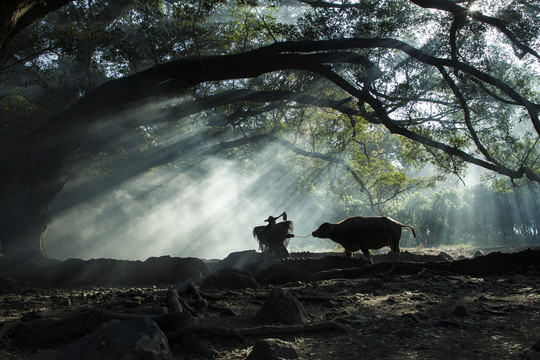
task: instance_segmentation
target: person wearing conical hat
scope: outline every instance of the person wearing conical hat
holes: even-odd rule
[[[259,248],[263,253],[267,253],[272,258],[284,258],[289,257],[289,253],[287,249],[290,237],[291,239],[295,235],[289,232],[293,230],[293,221],[287,221],[287,215],[285,212],[277,217],[270,216],[264,221],[269,223],[265,226],[258,226],[253,229],[253,234],[259,244]],[[277,223],[277,220],[283,216],[284,221]]]

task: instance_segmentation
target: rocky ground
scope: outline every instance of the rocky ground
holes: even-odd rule
[[[212,281],[212,275],[225,273],[229,263],[209,262],[210,273],[195,279],[166,284],[99,285],[83,284],[71,286],[24,282],[5,276],[0,281],[0,359],[121,358],[109,348],[110,338],[121,338],[119,333],[144,333],[144,339],[138,338],[133,341],[153,356],[132,354],[124,358],[187,359],[258,359],[273,354],[274,358],[327,359],[540,359],[540,257],[534,252],[527,254],[527,262],[499,272],[488,271],[473,275],[420,266],[391,269],[376,268],[364,274],[343,273],[345,277],[336,277],[332,268],[362,268],[362,259],[356,265],[341,256],[316,262],[304,258],[262,267],[244,263],[237,271]],[[483,257],[476,249],[449,249],[432,249],[408,250],[416,264],[443,262],[452,263],[464,258]],[[324,263],[326,267],[321,273],[310,268]],[[115,328],[130,323],[128,330]],[[269,304],[273,296],[277,303]]]

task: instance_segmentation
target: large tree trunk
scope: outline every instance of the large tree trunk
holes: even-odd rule
[[[63,184],[60,180],[59,175],[63,161],[64,155],[57,146],[50,149],[43,149],[32,151],[25,149],[9,159],[15,163],[8,169],[8,175],[2,183],[1,197],[4,201],[0,211],[0,229],[2,250],[13,262],[20,262],[41,257],[46,257],[43,241],[50,221],[49,206],[58,193],[62,190]]]

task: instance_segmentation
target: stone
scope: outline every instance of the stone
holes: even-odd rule
[[[452,312],[452,315],[459,316],[464,316],[468,315],[468,313],[466,309],[463,305],[457,305]]]
[[[227,268],[234,268],[248,271],[259,268],[265,264],[267,259],[264,254],[256,252],[255,250],[249,250],[245,251],[235,252],[229,254],[225,259],[209,265],[213,272],[218,272]]]
[[[305,309],[298,299],[280,287],[273,288],[265,302],[256,314],[256,319],[263,322],[268,323],[300,324],[304,324],[309,321],[309,317]]]
[[[478,250],[474,253],[473,258],[484,256],[485,256],[485,253],[483,251],[479,250]]]
[[[290,359],[298,359],[299,355],[297,351],[291,343],[277,339],[266,339],[257,342],[253,347],[246,360],[267,360]]]
[[[509,279],[510,283],[515,284],[526,284],[530,282],[530,281],[529,277],[523,275],[517,274],[516,274]]]
[[[137,262],[134,270],[127,274],[122,281],[123,284],[129,284],[133,285],[140,284],[175,284],[185,282],[195,282],[200,280],[205,276],[211,274],[210,268],[201,259],[189,257],[184,258],[167,256],[151,257],[143,262]]]
[[[438,254],[438,258],[439,257],[445,261],[452,261],[454,260],[452,256],[447,253],[443,251],[442,251]]]
[[[91,333],[55,352],[47,359],[51,360],[72,359],[99,360],[170,360],[172,357],[167,338],[154,321],[147,317],[141,317],[122,321],[118,320],[112,320],[102,324],[93,329]]]
[[[378,280],[374,279],[370,279],[366,282],[366,286],[370,287],[373,289],[379,289],[379,290],[384,288],[385,287],[384,283]]]

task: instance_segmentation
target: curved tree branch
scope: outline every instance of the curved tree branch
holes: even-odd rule
[[[488,151],[483,145],[480,140],[471,122],[471,117],[469,108],[467,102],[465,98],[459,89],[457,85],[443,67],[440,67],[439,70],[443,76],[444,79],[448,84],[457,98],[461,106],[464,113],[464,117],[465,123],[470,134],[477,148],[484,156],[487,160],[496,165],[500,167],[503,166],[499,162],[490,155]]]
[[[518,170],[513,170],[501,164],[488,162],[479,159],[459,149],[431,139],[413,132],[400,126],[393,120],[388,115],[381,102],[367,92],[357,89],[332,71],[325,68],[320,68],[316,71],[337,85],[350,94],[356,97],[362,102],[368,103],[375,112],[380,122],[392,133],[399,134],[419,143],[442,151],[450,155],[459,157],[465,161],[506,176],[512,179],[521,178],[525,175],[532,181],[540,182],[540,177],[531,171],[526,171],[523,167]]]
[[[452,50],[452,59],[457,54],[456,39],[456,33],[463,24],[466,18],[469,17],[482,23],[495,27],[508,38],[514,47],[516,56],[521,59],[528,53],[539,59],[540,59],[540,54],[533,49],[519,41],[513,33],[505,25],[502,21],[496,18],[485,15],[478,11],[471,11],[469,8],[460,6],[456,2],[449,0],[410,0],[410,2],[423,8],[440,10],[452,13],[455,19],[450,30],[450,43]],[[324,8],[334,8],[343,9],[360,7],[360,4],[341,4],[318,0],[297,0],[301,2],[313,7]],[[518,49],[522,53],[517,53]],[[525,6],[529,5],[523,2]]]
[[[276,50],[282,52],[289,51],[304,52],[329,50],[333,51],[343,49],[362,49],[373,48],[394,49],[402,51],[411,57],[423,63],[437,67],[441,66],[450,68],[461,71],[485,83],[493,86],[497,88],[526,109],[536,131],[540,136],[540,121],[538,115],[538,109],[536,105],[522,96],[509,85],[501,80],[481,71],[470,65],[451,59],[438,58],[421,51],[402,41],[389,38],[350,38],[346,39],[319,41],[306,41],[281,43],[275,44],[256,50],[269,54]]]
[[[389,117],[381,103],[369,94],[370,83],[380,77],[382,73],[370,60],[348,50],[374,48],[399,50],[419,61],[437,68],[446,67],[459,70],[485,83],[496,87],[528,110],[532,123],[540,135],[540,123],[536,106],[524,98],[507,84],[469,65],[454,60],[437,58],[427,54],[399,40],[384,38],[354,38],[336,40],[288,42],[274,44],[241,54],[203,57],[173,61],[155,66],[137,74],[108,82],[90,91],[75,105],[30,136],[22,147],[23,151],[34,151],[42,154],[42,149],[68,142],[77,142],[94,128],[95,122],[103,116],[109,116],[148,101],[181,94],[196,85],[203,82],[255,77],[270,72],[288,70],[301,70],[320,74],[337,84],[350,94],[367,103],[374,109],[380,120],[391,132],[400,134],[425,145],[433,147],[459,157],[466,161],[514,178],[522,177],[527,171],[515,171],[480,160],[463,151],[421,136],[401,127]],[[332,65],[339,63],[357,64],[365,68],[364,88],[359,90],[332,71]],[[538,181],[538,176],[527,176],[532,180]]]

